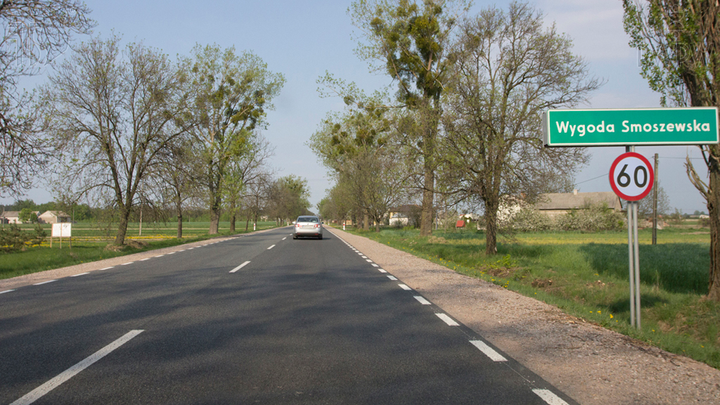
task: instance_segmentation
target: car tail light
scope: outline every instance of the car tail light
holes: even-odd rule
[[[314,227],[315,228],[319,228],[319,224],[315,224]]]
[[[297,228],[300,228],[301,225],[299,223],[295,225]]]

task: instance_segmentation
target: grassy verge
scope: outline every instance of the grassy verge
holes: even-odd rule
[[[627,232],[611,232],[593,234],[570,232],[520,234],[499,243],[497,256],[485,256],[484,233],[471,231],[455,232],[436,231],[431,237],[420,237],[418,231],[388,230],[379,232],[354,232],[388,245],[446,266],[460,273],[479,278],[559,307],[566,312],[677,354],[685,355],[720,369],[720,304],[705,300],[702,296],[707,293],[709,261],[709,234],[688,230],[663,230],[658,237],[659,245],[650,245],[650,231],[640,231],[640,243],[642,330],[630,328]]]
[[[57,237],[50,248],[50,241],[43,242],[40,246],[30,247],[23,251],[14,253],[0,253],[0,279],[10,278],[41,271],[94,261],[199,241],[219,236],[227,236],[232,234],[245,233],[244,225],[237,228],[235,232],[230,232],[228,223],[222,224],[220,234],[211,236],[207,234],[209,223],[191,223],[189,227],[184,227],[184,236],[181,240],[176,238],[176,229],[172,225],[164,226],[157,225],[153,227],[143,225],[143,235],[139,237],[137,223],[128,230],[128,240],[143,240],[148,245],[141,248],[127,247],[121,251],[112,251],[104,248],[115,239],[113,235],[106,235],[106,229],[100,229],[90,224],[73,224],[72,248],[69,247],[68,240],[64,239],[61,250]],[[263,222],[258,224],[258,230],[276,227],[274,222]],[[45,225],[47,231],[50,232],[50,225]],[[32,229],[32,226],[24,225],[25,228]]]

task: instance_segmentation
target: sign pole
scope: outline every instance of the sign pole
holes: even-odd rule
[[[634,202],[628,200],[627,203],[628,227],[629,266],[630,310],[631,326],[635,326],[635,288],[634,284],[635,276],[634,266],[635,262],[634,257],[634,248],[633,250],[634,243],[633,238],[634,234],[633,230],[634,218],[634,209],[633,211]],[[626,147],[626,152],[632,152],[635,147]]]
[[[633,202],[634,220],[634,257],[635,263],[634,267],[635,275],[635,295],[636,303],[635,307],[636,311],[636,325],[637,329],[641,329],[641,311],[640,278],[639,252],[638,229],[638,225],[637,221],[638,215],[638,207],[639,203],[637,201]]]

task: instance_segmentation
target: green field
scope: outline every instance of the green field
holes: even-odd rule
[[[652,246],[650,230],[641,230],[639,234],[640,248],[642,331],[630,328],[627,232],[603,232],[599,233],[559,232],[519,234],[499,238],[497,256],[485,257],[485,234],[480,231],[435,231],[431,237],[420,237],[417,230],[383,230],[378,233],[361,231],[356,233],[446,266],[460,273],[479,278],[557,306],[570,314],[620,332],[675,353],[686,355],[720,369],[720,304],[703,299],[708,289],[709,255],[709,232],[705,229],[679,229],[669,228],[658,232],[658,245]]]
[[[116,228],[90,223],[78,223],[72,225],[72,248],[67,238],[62,241],[62,249],[59,238],[54,239],[51,247],[49,238],[39,246],[27,247],[24,251],[12,253],[0,253],[0,279],[11,278],[26,274],[104,259],[207,239],[211,238],[208,234],[209,222],[183,222],[183,239],[176,239],[177,228],[175,223],[143,223],[142,235],[139,235],[139,223],[129,224],[126,241],[141,241],[148,246],[137,248],[127,247],[121,251],[113,251],[105,248],[114,241]],[[236,223],[236,232],[230,232],[229,222],[220,222],[220,233],[212,237],[232,235],[245,232],[245,223]],[[275,222],[258,222],[258,230],[276,227]],[[34,229],[34,225],[22,225],[23,230],[30,231]],[[51,225],[45,224],[44,228],[50,235]],[[252,223],[248,229],[252,233]]]

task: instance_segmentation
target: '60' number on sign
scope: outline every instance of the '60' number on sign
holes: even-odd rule
[[[651,189],[654,179],[654,174],[649,162],[644,156],[633,152],[629,152],[620,156],[614,161],[609,174],[611,186],[616,194],[623,199],[630,201],[637,201],[647,196]]]

